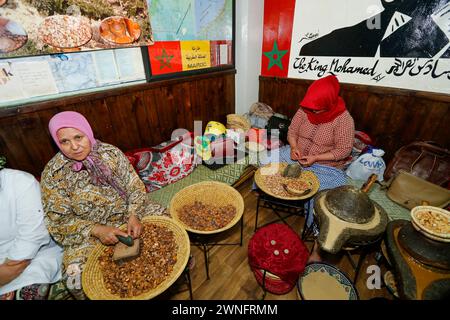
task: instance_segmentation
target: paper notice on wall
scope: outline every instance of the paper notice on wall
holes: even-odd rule
[[[59,93],[48,61],[28,61],[26,62],[16,62],[12,63],[12,72],[19,77],[23,94],[27,97],[32,97]]]
[[[11,65],[7,63],[0,63],[0,103],[21,99],[25,98],[24,94],[22,90],[19,77],[11,70]]]
[[[183,66],[183,71],[195,70],[198,69],[207,68],[211,66],[210,41],[181,41],[182,62]]]
[[[219,47],[219,63],[220,65],[224,64],[228,64],[228,45],[226,44],[220,44]]]
[[[114,53],[116,60],[116,65],[118,70],[120,81],[130,80],[140,80],[145,79],[145,70],[143,64],[142,54],[140,48],[128,48],[126,49],[116,49]]]
[[[97,77],[97,81],[100,85],[117,82],[119,81],[119,76],[116,65],[114,53],[114,50],[104,50],[92,52]]]

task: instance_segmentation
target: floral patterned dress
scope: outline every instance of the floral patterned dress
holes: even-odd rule
[[[117,227],[128,222],[129,215],[136,214],[140,219],[146,215],[167,215],[166,209],[160,205],[148,199],[144,185],[124,154],[117,147],[98,141],[98,151],[104,164],[108,165],[126,193],[127,197],[126,202],[111,185],[94,185],[87,170],[74,171],[71,166],[75,163],[59,152],[48,162],[42,174],[41,187],[46,224],[51,235],[64,248],[63,267],[63,277],[80,276],[91,250],[99,243],[98,239],[90,235],[91,229],[97,224],[107,225]],[[81,282],[77,284],[80,290]]]

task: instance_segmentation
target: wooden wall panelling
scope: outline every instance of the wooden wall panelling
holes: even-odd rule
[[[173,87],[173,96],[174,112],[177,116],[177,128],[184,129],[191,131],[193,130],[193,124],[191,107],[189,91],[187,84],[181,84]]]
[[[136,117],[133,106],[133,95],[129,94],[124,94],[126,95],[107,97],[106,102],[111,120],[113,130],[116,134],[116,140],[113,144],[124,151],[137,148],[141,145],[140,136],[137,123],[136,122]]]
[[[50,120],[54,114],[61,110],[51,109],[45,109],[38,112],[30,113],[31,114],[35,114],[39,115],[42,131],[36,133],[36,136],[40,137],[47,140],[45,141],[51,145],[44,144],[42,149],[45,150],[45,153],[47,160],[43,162],[47,163],[59,150],[57,146],[54,142],[48,129],[48,125]]]
[[[450,139],[450,112],[443,102],[437,102],[430,105],[425,101],[423,101],[422,108],[430,111],[426,113],[424,118],[427,123],[434,124],[429,126],[424,126],[419,124],[419,136],[424,137],[425,140],[432,140],[437,142],[443,144]]]
[[[161,94],[166,97],[166,108],[165,112],[168,125],[167,130],[164,134],[169,138],[170,138],[174,130],[180,127],[184,120],[184,117],[177,113],[177,108],[174,97],[174,89],[180,85],[174,86],[176,87],[171,86],[161,87]]]
[[[206,90],[205,94],[206,104],[205,106],[207,111],[206,114],[212,114],[212,117],[206,121],[205,126],[209,120],[218,121],[226,125],[226,119],[224,116],[223,111],[228,109],[226,104],[227,102],[224,96],[224,87],[225,81],[223,80],[217,82],[215,86],[205,81]],[[207,92],[214,93],[209,95]]]
[[[398,123],[400,133],[402,134],[400,136],[402,141],[409,140],[409,136],[419,136],[419,132],[422,126],[427,125],[424,121],[427,114],[429,110],[429,105],[425,104],[419,99],[414,99],[409,101],[409,105],[407,106],[407,110],[410,115],[408,115],[406,121]]]
[[[17,122],[20,127],[20,136],[19,138],[26,150],[30,158],[37,163],[43,163],[48,161],[54,154],[49,154],[46,150],[53,150],[53,143],[48,133],[47,126],[42,123],[40,116],[36,113],[29,114],[21,114],[17,116]]]
[[[152,137],[156,131],[148,117],[149,114],[148,109],[149,107],[145,99],[145,92],[135,92],[134,97],[133,107],[136,117],[136,121],[138,132],[140,137],[141,145],[138,147],[146,147],[154,145],[153,140],[152,142]]]
[[[103,142],[110,143],[117,141],[117,132],[113,126],[107,102],[107,99],[100,99],[94,100],[82,105],[85,106],[82,112],[87,118],[91,124],[96,138]],[[78,111],[81,112],[79,108]]]
[[[205,105],[204,92],[203,85],[202,81],[198,81],[200,82],[191,83],[191,90],[197,94],[191,96],[191,100],[193,113],[193,118],[194,122],[197,121],[202,121],[202,132],[204,132],[204,130],[206,125],[204,122],[208,120],[203,117],[206,111]]]
[[[165,138],[162,139],[166,140],[169,139],[172,131],[172,118],[176,119],[176,115],[171,108],[171,103],[170,98],[168,95],[168,91],[165,86],[154,90],[153,91],[156,107],[157,113],[158,113],[159,125],[161,132],[161,136]]]
[[[206,90],[208,90],[206,85],[208,85],[203,81],[199,81],[192,84],[192,91],[198,93],[191,96],[191,100],[193,108],[193,121],[202,121],[201,128],[201,132],[203,133],[205,129],[206,125],[209,120],[214,118],[213,112],[208,112],[208,103],[208,99],[205,93]],[[207,116],[208,113],[210,114]],[[216,120],[218,119],[213,119]]]
[[[163,140],[161,124],[159,118],[161,116],[158,111],[158,101],[156,100],[154,92],[155,92],[157,88],[153,88],[145,91],[143,93],[144,104],[147,115],[147,124],[152,132],[148,138],[148,142],[145,146],[151,145],[155,145]]]
[[[203,90],[205,90],[204,95],[205,102],[204,106],[206,110],[205,115],[210,114],[210,118],[206,117],[205,126],[209,120],[218,121],[226,124],[226,118],[224,122],[223,116],[220,110],[221,107],[224,107],[226,110],[226,102],[223,98],[223,87],[224,81],[218,81],[215,86],[210,84],[205,81]]]
[[[28,151],[26,144],[23,140],[22,128],[20,126],[17,121],[11,121],[11,117],[8,118],[0,119],[0,139],[1,143],[0,144],[1,148],[0,153],[1,154],[7,157],[7,166],[14,168],[24,168],[21,169],[29,172],[34,171],[34,164],[33,160]],[[35,138],[33,143],[40,143]]]
[[[347,108],[354,119],[355,123],[355,124],[364,122],[363,121],[363,120],[365,113],[363,112],[357,112],[355,111],[358,107],[367,105],[367,102],[369,98],[369,94],[367,92],[363,92],[358,94],[354,94],[350,92],[346,91],[342,91],[342,97],[346,103]]]
[[[236,112],[235,103],[236,99],[235,94],[235,78],[233,77],[225,77],[224,79],[225,83],[224,88],[224,92],[222,93],[222,97],[224,97],[224,104],[223,108],[221,105],[222,111],[222,113],[225,114],[225,120],[227,114]]]

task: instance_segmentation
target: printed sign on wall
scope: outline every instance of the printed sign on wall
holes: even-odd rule
[[[185,71],[207,68],[211,66],[210,41],[182,41],[181,44],[182,59],[183,69]]]
[[[350,83],[384,86],[435,92],[450,93],[450,0],[431,0],[427,1],[411,0],[407,1],[391,0],[347,0],[343,1],[325,0],[310,1],[296,0],[295,7],[290,48],[278,47],[278,56],[282,54],[289,55],[288,71],[287,76],[291,78],[316,79],[331,74],[337,75],[340,81]],[[272,37],[274,25],[264,25],[264,44],[279,41],[280,34]],[[262,74],[276,74],[281,68],[274,63],[272,70],[263,69]],[[272,9],[268,6],[277,1],[265,0],[265,11]],[[289,15],[291,8],[285,8],[277,15]],[[266,54],[263,49],[263,62]]]

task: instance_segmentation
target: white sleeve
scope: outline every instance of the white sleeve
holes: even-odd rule
[[[17,209],[16,222],[17,230],[13,245],[10,248],[7,255],[9,260],[14,260],[33,259],[42,245],[47,245],[50,241],[50,237],[44,222],[43,211],[41,199],[40,186],[36,179],[30,175],[18,175],[14,182],[16,207]]]

